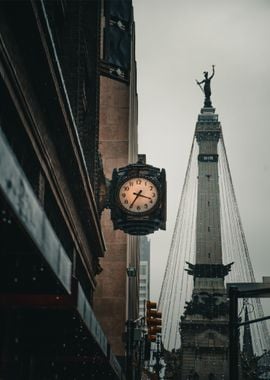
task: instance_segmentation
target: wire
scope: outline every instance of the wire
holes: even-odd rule
[[[168,350],[176,349],[180,347],[179,321],[185,310],[185,303],[192,299],[193,278],[185,270],[186,262],[194,263],[196,252],[197,204],[198,200],[198,163],[197,159],[198,151],[198,144],[195,144],[195,135],[193,138],[190,153],[174,229],[167,263],[162,283],[158,306],[163,315],[163,346]],[[254,282],[255,278],[247,245],[240,216],[224,141],[223,131],[222,130],[218,146],[218,168],[219,182],[217,186],[216,204],[211,204],[212,199],[209,206],[219,208],[220,212],[220,217],[215,226],[217,236],[221,236],[221,249],[223,260],[226,264],[234,262],[232,269],[226,278],[226,282]],[[256,354],[261,354],[264,349],[270,350],[270,339],[266,321],[250,325],[250,328]],[[251,305],[250,318],[259,318],[264,316],[260,299],[254,299],[244,300],[239,315],[242,313],[245,305]],[[214,194],[214,180],[209,183],[209,192]],[[216,249],[219,249],[219,242],[216,240]],[[210,223],[211,214],[209,210],[208,218]],[[209,163],[209,173],[211,173],[211,164]],[[213,263],[211,255],[209,262]]]

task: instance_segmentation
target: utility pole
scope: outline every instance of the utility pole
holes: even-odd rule
[[[159,380],[160,380],[160,372],[163,367],[163,366],[161,363],[161,334],[157,334],[156,345],[157,349],[155,354],[154,354],[156,361],[156,362],[153,367],[155,371],[156,375],[156,379]]]
[[[130,266],[127,268],[128,284],[128,318],[126,322],[126,369],[127,379],[129,380],[133,380],[133,355],[134,335],[134,327],[135,323],[133,319],[132,300],[132,279],[137,276],[136,275],[136,268]]]
[[[160,371],[162,367],[161,362],[160,364],[161,352],[161,335],[159,334],[157,334],[157,340],[156,345],[157,343],[156,361],[156,371],[158,380],[160,380]]]
[[[131,380],[133,380],[133,370],[132,366],[133,358],[133,351],[134,331],[134,323],[133,321],[129,319],[126,323],[127,329],[127,343],[126,364],[126,368],[127,378]]]
[[[239,378],[238,358],[239,356],[239,330],[237,325],[238,321],[238,289],[234,287],[229,287],[229,313],[230,318],[229,329],[229,340],[230,344],[229,357],[229,368],[230,380],[238,380]]]

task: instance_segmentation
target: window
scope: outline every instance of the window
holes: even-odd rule
[[[140,273],[141,275],[145,275],[146,273],[146,267],[145,266],[141,266],[140,269]]]

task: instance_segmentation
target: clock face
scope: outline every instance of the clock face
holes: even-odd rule
[[[153,208],[157,203],[159,196],[158,190],[156,185],[151,181],[145,178],[139,177],[137,178],[132,178],[123,183],[119,191],[119,200],[122,207],[126,210],[130,212],[138,214],[147,212]]]

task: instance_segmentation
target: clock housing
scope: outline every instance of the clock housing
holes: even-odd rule
[[[119,169],[114,169],[110,186],[110,192],[109,207],[111,210],[111,217],[115,229],[120,229],[132,235],[145,235],[153,232],[156,230],[166,228],[166,179],[165,170],[153,167],[153,166],[138,162]]]

